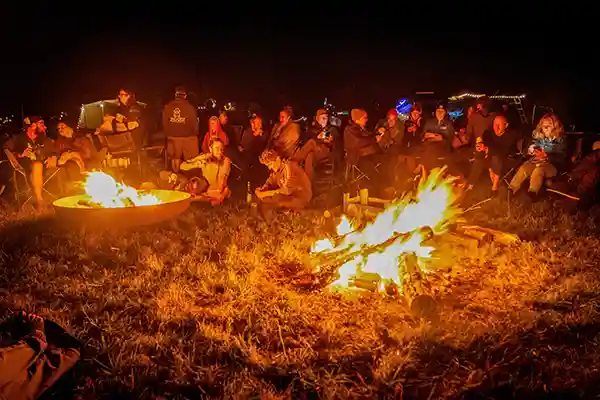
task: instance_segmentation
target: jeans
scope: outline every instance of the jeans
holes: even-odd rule
[[[529,192],[538,193],[542,187],[545,179],[551,178],[557,176],[557,169],[551,164],[547,162],[537,162],[527,161],[520,166],[517,171],[510,184],[510,188],[514,194],[528,178],[530,179]]]
[[[470,175],[469,174],[468,183],[474,185],[478,183],[484,170],[489,169],[493,174],[497,176],[502,177],[504,160],[498,156],[492,156],[482,159],[476,158],[473,163]]]
[[[293,158],[296,161],[300,162],[304,161],[304,168],[306,173],[311,183],[313,180],[314,168],[317,163],[329,156],[330,150],[327,146],[323,144],[319,144],[316,140],[310,138],[303,147],[296,152]]]

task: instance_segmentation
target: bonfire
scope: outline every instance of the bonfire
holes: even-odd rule
[[[118,182],[111,176],[103,172],[97,171],[89,172],[83,184],[86,195],[90,198],[81,206],[103,208],[118,208],[146,206],[161,204],[161,200],[156,196],[147,192],[139,191],[132,187]]]
[[[423,175],[414,193],[405,194],[380,213],[376,218],[361,229],[356,229],[347,217],[343,216],[337,228],[337,235],[332,238],[320,240],[313,245],[311,253],[317,261],[317,271],[326,266],[335,266],[337,279],[328,286],[333,289],[347,289],[362,288],[358,283],[361,276],[375,276],[376,290],[385,291],[391,287],[399,291],[403,291],[403,283],[407,275],[424,268],[424,260],[432,257],[435,248],[429,244],[433,236],[445,233],[451,224],[456,221],[462,212],[457,203],[460,193],[455,177],[446,175],[444,168],[434,170],[428,175]]]

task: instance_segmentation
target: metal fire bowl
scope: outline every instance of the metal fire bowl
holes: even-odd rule
[[[125,228],[159,223],[176,217],[188,209],[191,198],[189,193],[167,190],[153,190],[149,192],[161,200],[161,204],[144,206],[116,208],[91,208],[79,206],[78,201],[89,201],[89,195],[80,195],[65,197],[54,201],[53,206],[59,221],[95,228]]]

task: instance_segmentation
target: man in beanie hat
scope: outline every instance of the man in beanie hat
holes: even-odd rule
[[[386,118],[379,121],[375,129],[377,134],[382,136],[379,143],[383,150],[391,150],[392,152],[396,152],[403,142],[405,127],[404,122],[398,119],[398,113],[396,109],[391,109],[386,113]]]
[[[44,167],[55,168],[57,163],[57,153],[53,141],[46,136],[46,127],[42,118],[38,116],[32,116],[25,119],[26,127],[25,133],[19,134],[11,138],[4,144],[4,148],[13,153],[26,171],[30,173],[30,180],[34,197],[38,208],[43,208],[45,205],[42,195],[44,178],[43,179]]]
[[[307,175],[312,183],[314,167],[320,162],[328,157],[332,152],[335,140],[338,136],[338,132],[336,128],[329,124],[329,115],[325,109],[319,109],[316,114],[314,123],[309,129],[308,133],[310,138],[299,151],[295,154],[294,159],[299,162],[304,162],[304,168]]]
[[[191,105],[187,99],[187,90],[182,86],[178,86],[175,90],[175,99],[170,101],[163,109],[163,128],[167,137],[167,152],[171,160],[171,168],[175,174],[179,171],[182,159],[186,161],[195,157],[199,154],[199,129],[196,109]]]
[[[344,144],[346,155],[346,161],[351,165],[356,166],[365,174],[372,179],[377,173],[378,156],[382,153],[378,142],[381,140],[381,136],[377,136],[366,130],[366,124],[368,120],[368,116],[366,111],[362,109],[353,109],[350,114],[351,118],[351,122],[346,127],[344,131]]]

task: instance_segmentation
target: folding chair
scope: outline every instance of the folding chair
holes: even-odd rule
[[[129,160],[134,159],[141,175],[143,171],[142,170],[140,151],[139,152],[131,132],[127,131],[128,132],[104,134],[99,134],[98,137],[102,145],[107,148],[107,157],[119,159],[124,158]],[[117,166],[124,166],[127,167],[130,163],[123,163],[120,165],[117,160]],[[113,165],[109,165],[111,168]]]
[[[313,186],[314,186],[315,192],[320,193],[326,192],[335,186],[335,160],[334,156],[330,155],[324,159],[319,162],[315,167],[315,174]]]
[[[15,155],[9,149],[3,149],[12,168],[12,179],[15,199],[18,205],[20,202],[21,198],[27,196],[27,200],[20,205],[25,206],[33,197],[31,184],[28,174],[23,167],[18,161]],[[59,170],[57,167],[44,179],[42,187],[43,193],[45,193],[54,199],[59,198],[46,189],[46,185],[58,174]],[[26,188],[22,190],[19,187],[18,179],[19,175],[23,178]]]
[[[365,179],[370,181],[370,179],[358,166],[354,164],[346,163],[345,172],[345,181],[346,185],[352,185],[361,181]]]

